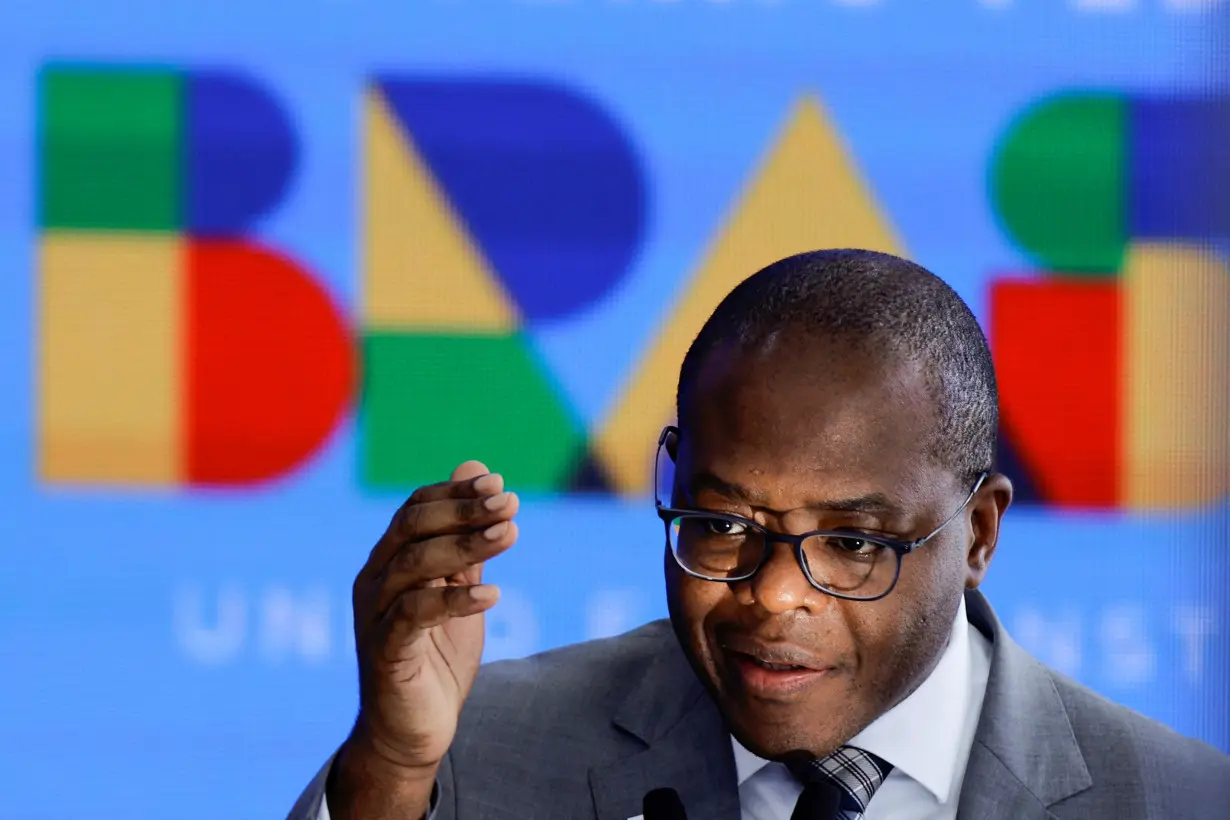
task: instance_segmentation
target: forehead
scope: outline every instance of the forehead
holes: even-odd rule
[[[710,469],[734,480],[781,478],[786,481],[828,484],[836,491],[875,485],[879,488],[918,479],[931,465],[927,453],[937,414],[923,364],[886,352],[859,350],[837,342],[777,340],[754,351],[725,346],[711,352],[698,371],[685,402],[685,448],[694,469]]]

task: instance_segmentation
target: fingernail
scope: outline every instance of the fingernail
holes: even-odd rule
[[[489,511],[495,511],[501,509],[508,503],[511,494],[507,492],[503,492],[497,495],[494,495],[488,498],[483,502],[483,506]]]
[[[496,601],[499,596],[499,592],[498,587],[491,585],[477,585],[469,589],[469,595],[472,600],[477,603],[490,603]]]
[[[476,491],[483,495],[488,495],[500,492],[503,488],[503,480],[501,475],[497,474],[487,474],[475,480],[473,486]]]
[[[493,541],[498,539],[504,535],[507,530],[508,526],[507,522],[500,522],[486,529],[483,533],[483,537],[488,540]]]

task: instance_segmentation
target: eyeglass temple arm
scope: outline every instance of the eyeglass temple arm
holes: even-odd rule
[[[980,475],[964,501],[950,516],[927,535],[911,543],[911,548],[915,548],[921,545],[930,539],[947,526],[961,514],[966,508],[989,474],[988,472],[984,471]]]

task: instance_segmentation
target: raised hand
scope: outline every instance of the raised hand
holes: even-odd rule
[[[384,792],[404,810],[425,811],[436,770],[454,738],[459,714],[481,662],[485,626],[483,613],[498,600],[498,588],[482,583],[483,563],[509,548],[517,538],[517,525],[511,520],[519,507],[516,495],[504,491],[503,478],[472,460],[457,467],[449,481],[418,488],[395,515],[357,577],[353,589],[354,622],[360,676],[360,715],[338,761],[338,775],[330,790],[330,810],[337,818],[366,816],[359,804],[378,805],[372,792]],[[351,794],[361,786],[367,795]]]

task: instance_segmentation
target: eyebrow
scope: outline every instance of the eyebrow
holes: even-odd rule
[[[860,496],[843,499],[826,499],[810,501],[803,506],[809,509],[837,512],[847,512],[873,514],[891,514],[900,512],[900,508],[893,504],[886,495],[877,491]],[[690,494],[694,495],[704,490],[709,490],[730,498],[742,501],[754,506],[767,506],[768,499],[766,495],[752,490],[737,483],[728,481],[707,470],[703,470],[692,475],[689,485]]]

